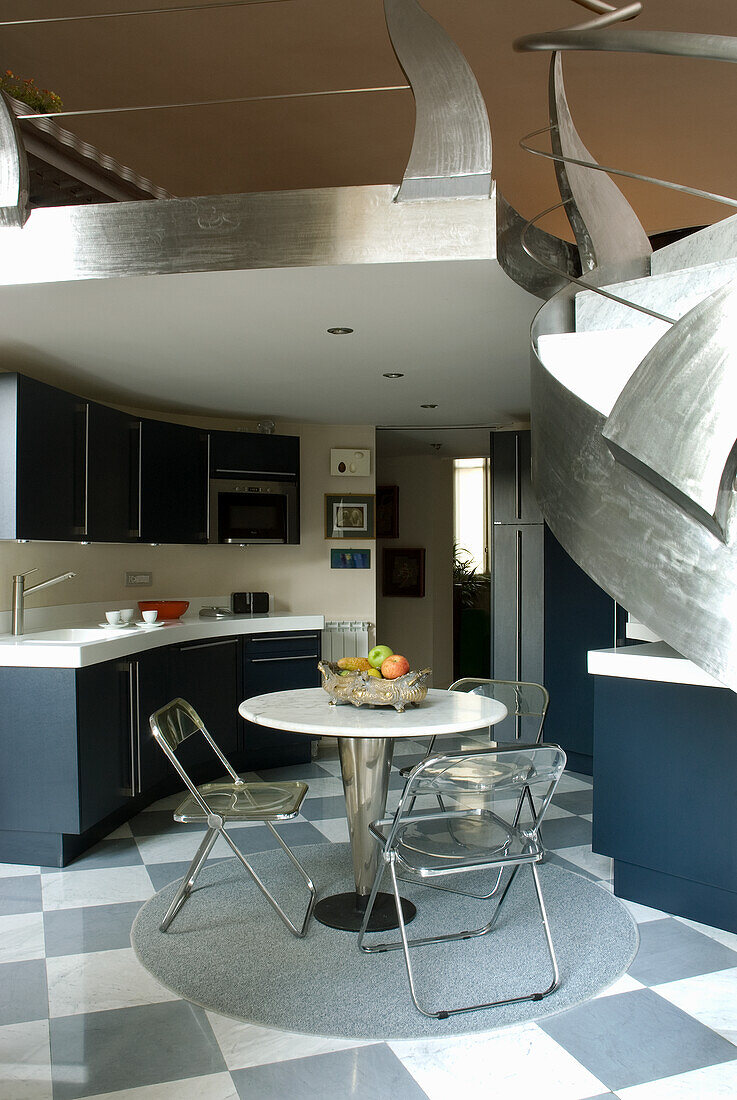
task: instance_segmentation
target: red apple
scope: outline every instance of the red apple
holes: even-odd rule
[[[396,654],[392,654],[385,659],[382,664],[380,670],[383,678],[390,679],[395,679],[405,674],[409,671],[410,667],[408,660],[403,656]]]

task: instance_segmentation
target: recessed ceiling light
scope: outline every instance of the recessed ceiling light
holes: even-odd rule
[[[391,379],[395,379],[403,377],[404,375],[403,373],[395,372],[383,372],[383,377]]]
[[[438,405],[436,404],[429,403],[427,404],[421,404],[420,408],[427,409],[434,409],[438,407]]]
[[[340,335],[345,335],[353,333],[355,331],[351,328],[347,327],[334,327],[326,329],[329,334]]]

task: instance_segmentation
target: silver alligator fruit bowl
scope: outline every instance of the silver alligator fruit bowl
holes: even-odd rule
[[[317,664],[322,677],[322,687],[330,697],[330,704],[349,703],[355,706],[369,705],[378,706],[393,706],[397,712],[403,712],[407,705],[416,705],[423,701],[427,695],[428,681],[432,674],[432,669],[428,668],[418,671],[411,670],[402,676],[392,679],[381,679],[370,675],[365,671],[356,671],[344,676],[340,674],[342,670],[334,663],[321,661]]]

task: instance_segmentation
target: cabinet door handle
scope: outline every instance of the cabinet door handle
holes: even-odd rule
[[[218,475],[235,475],[245,477],[264,476],[276,478],[284,478],[296,480],[296,475],[294,471],[263,470],[251,469],[250,470],[240,469],[216,468],[214,473]]]
[[[140,794],[142,790],[141,761],[141,741],[140,718],[140,693],[138,669],[138,662],[134,662],[135,698],[135,718],[137,763],[136,786],[136,793]]]
[[[305,635],[298,639],[295,639],[294,636],[286,635],[282,636],[270,634],[264,634],[262,635],[254,635],[250,637],[250,642],[259,643],[281,641],[288,641],[293,642],[301,640],[303,641],[316,640],[317,635],[313,634],[309,635]]]
[[[140,421],[130,427],[131,433],[135,432],[137,436],[137,445],[133,444],[136,448],[135,467],[132,447],[130,458],[131,487],[135,483],[137,498],[134,505],[132,498],[130,502],[129,518],[130,522],[129,531],[129,537],[136,538],[141,538],[142,516],[142,425]]]
[[[210,642],[206,642],[189,644],[185,644],[178,647],[179,652],[184,652],[206,648],[214,648],[220,646],[229,646],[237,644],[239,638],[235,637],[229,639]]]
[[[288,656],[264,658],[250,658],[248,663],[269,663],[277,661],[308,660],[315,660],[319,659],[318,654]]]
[[[134,661],[127,665],[128,685],[128,705],[129,741],[130,787],[123,793],[132,798],[136,793],[136,761],[137,757],[136,750],[136,729],[137,725],[136,706],[136,692],[134,682]]]

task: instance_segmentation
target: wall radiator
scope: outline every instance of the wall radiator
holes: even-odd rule
[[[346,656],[367,656],[369,649],[369,631],[371,623],[364,621],[326,621],[325,628],[322,632],[322,660],[336,662],[340,658]]]

